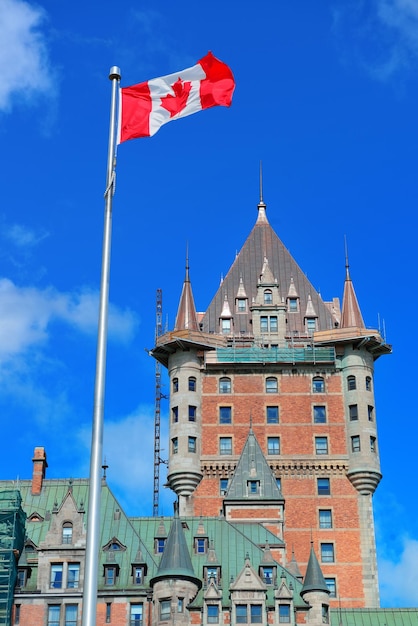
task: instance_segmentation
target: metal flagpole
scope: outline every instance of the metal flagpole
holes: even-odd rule
[[[83,597],[82,626],[96,626],[96,615],[98,580],[98,564],[100,525],[101,470],[103,450],[104,392],[105,388],[106,354],[108,310],[112,212],[112,201],[114,192],[116,159],[116,121],[118,88],[121,75],[119,67],[113,66],[110,71],[109,78],[112,82],[110,122],[109,133],[106,190],[105,195],[105,217],[102,256],[102,265],[96,363],[96,368],[90,470],[86,552]]]

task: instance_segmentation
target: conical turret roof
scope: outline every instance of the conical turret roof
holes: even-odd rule
[[[363,319],[349,271],[348,261],[346,261],[346,276],[344,286],[341,321],[341,328],[347,328],[352,327],[365,328]]]
[[[152,586],[156,581],[164,579],[183,579],[192,580],[200,588],[202,584],[199,578],[197,578],[193,568],[180,518],[176,514],[173,520],[167,539],[161,561],[156,574],[150,582]]]
[[[186,273],[179,304],[174,330],[199,330],[195,305],[189,275],[189,270],[188,257],[186,260]]]
[[[321,569],[314,550],[313,545],[311,545],[310,555],[304,580],[303,587],[301,592],[301,596],[306,593],[310,591],[322,591],[329,594],[329,590],[327,586]]]

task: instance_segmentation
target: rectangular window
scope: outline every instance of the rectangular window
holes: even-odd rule
[[[321,543],[320,547],[321,551],[321,561],[324,563],[333,563],[335,559],[334,558],[334,547],[333,543]]]
[[[171,441],[172,443],[172,454],[177,454],[178,452],[178,439],[176,436],[174,439],[173,437]]]
[[[314,423],[326,423],[326,407],[323,405],[317,405],[313,407],[313,419]]]
[[[241,604],[237,604],[236,607],[236,623],[247,623],[247,605]]]
[[[268,585],[272,585],[273,583],[273,567],[271,566],[263,566],[262,569],[262,573],[261,571],[263,581]]]
[[[110,586],[114,585],[116,581],[116,567],[114,566],[105,566],[105,585]]]
[[[188,439],[188,451],[192,453],[196,453],[196,437],[192,436],[189,436]]]
[[[172,407],[172,421],[175,423],[179,422],[178,421],[178,407],[176,406],[174,407]]]
[[[196,417],[197,407],[195,406],[189,405],[188,410],[188,419],[193,422],[196,421]]]
[[[21,606],[20,604],[16,604],[14,610],[14,624],[19,624],[20,622],[20,610]]]
[[[141,585],[143,581],[143,567],[135,566],[133,568],[133,580],[134,584],[139,585]]]
[[[59,626],[60,624],[60,605],[49,605],[48,608],[48,617],[47,626]]]
[[[307,318],[306,321],[306,325],[308,333],[311,333],[316,331],[316,318]]]
[[[289,298],[288,301],[288,307],[290,312],[297,312],[298,310],[298,302],[297,298]]]
[[[325,389],[325,385],[324,378],[320,377],[314,377],[312,381],[312,389],[313,393],[324,393]]]
[[[357,404],[352,404],[354,405],[349,405],[349,417],[350,421],[354,421],[358,420],[358,408]]]
[[[164,538],[156,538],[155,541],[155,550],[156,554],[162,554],[164,550],[165,546],[166,539]]]
[[[164,600],[160,601],[160,621],[166,621],[170,620],[171,614],[171,601],[169,600]]]
[[[195,553],[198,554],[206,554],[207,550],[207,538],[195,538]]]
[[[250,609],[251,623],[261,623],[262,621],[262,605],[260,604],[250,604]]]
[[[216,567],[208,566],[204,568],[205,578],[206,582],[209,584],[212,579],[218,586],[219,582],[219,573],[220,571],[218,567]]]
[[[232,420],[232,410],[230,406],[221,406],[223,407],[219,407],[219,420],[220,424],[230,424]]]
[[[268,377],[266,380],[266,393],[277,393],[278,391],[278,382],[276,377]]]
[[[51,566],[50,577],[50,587],[53,588],[62,588],[63,580],[63,564],[61,563],[59,564],[52,564]]]
[[[279,455],[280,453],[280,438],[278,437],[268,437],[267,442],[267,450],[269,455]]]
[[[232,438],[230,437],[221,437],[220,440],[220,454],[223,455],[228,455],[232,454]]]
[[[374,407],[370,405],[368,407],[368,420],[370,421],[374,421]]]
[[[370,448],[371,452],[376,453],[376,437],[372,436],[370,436]]]
[[[142,626],[143,618],[143,605],[138,603],[139,604],[131,604],[130,607],[130,626]]]
[[[332,511],[329,509],[322,509],[324,510],[319,510],[319,528],[324,529],[328,529],[332,528]]]
[[[179,383],[178,378],[173,378],[172,383],[173,393],[178,392],[179,387]]]
[[[16,588],[21,588],[25,587],[27,579],[27,570],[25,569],[19,569],[17,573]]]
[[[220,495],[225,495],[227,491],[228,485],[228,479],[225,478],[221,478],[220,481]]]
[[[360,444],[360,436],[352,436],[351,439],[351,448],[352,452],[360,452],[361,447]]]
[[[207,622],[212,624],[215,623],[219,623],[219,609],[218,605],[208,605],[207,608]]]
[[[328,624],[329,622],[329,609],[328,605],[322,605],[322,623],[324,624]]]
[[[268,317],[266,316],[261,316],[260,319],[260,328],[261,332],[268,332]]]
[[[328,442],[327,437],[315,437],[315,453],[318,455],[324,455],[328,454]]]
[[[371,387],[372,383],[371,377],[367,376],[365,379],[365,383],[366,389],[367,391],[371,391]]]
[[[231,320],[229,319],[222,319],[221,322],[221,328],[222,334],[230,334],[231,330]]]
[[[279,490],[281,491],[281,479],[280,477],[276,477],[276,484]]]
[[[106,602],[106,610],[105,621],[106,623],[110,623],[111,621],[111,606],[112,606],[111,602]]]
[[[188,385],[189,391],[195,392],[196,390],[196,378],[194,377],[189,377],[188,381]]]
[[[247,308],[246,303],[246,299],[238,299],[237,302],[237,311],[241,313],[246,312]]]
[[[318,478],[317,481],[317,489],[318,495],[330,495],[330,479],[328,478]]]
[[[277,332],[278,330],[278,320],[277,316],[271,316],[270,319],[270,332]]]
[[[67,588],[71,588],[75,589],[78,588],[79,584],[80,567],[80,563],[68,563],[67,584]]]
[[[252,481],[248,481],[247,485],[249,494],[259,494],[260,490],[260,482],[255,480],[250,480]]]
[[[65,605],[65,626],[77,626],[78,606],[73,604],[67,604],[69,605]]]
[[[330,597],[334,599],[337,595],[336,590],[336,579],[332,577],[330,578],[325,578],[325,582],[330,593]]]
[[[279,623],[290,623],[290,605],[288,604],[280,604],[279,607]]]
[[[267,406],[266,409],[266,418],[267,424],[275,424],[279,423],[279,407],[277,406]]]
[[[177,612],[179,613],[183,613],[184,609],[184,598],[179,597],[177,603]]]
[[[347,377],[347,386],[348,390],[356,390],[356,377],[353,375],[351,375]]]

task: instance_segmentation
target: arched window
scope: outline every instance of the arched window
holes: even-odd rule
[[[64,522],[62,526],[62,543],[65,544],[72,544],[73,526],[71,522],[70,522]]]
[[[231,392],[231,379],[228,377],[223,377],[219,379],[219,393],[226,394],[232,393]]]
[[[277,393],[278,391],[278,381],[276,377],[269,377],[267,378],[266,379],[266,393]]]
[[[325,389],[325,383],[324,378],[319,376],[315,376],[312,381],[312,391],[315,393],[324,393]]]
[[[356,388],[356,377],[353,375],[351,375],[347,377],[347,386],[348,390],[355,390]]]
[[[266,289],[264,292],[264,304],[272,304],[273,299],[272,290],[270,289]]]

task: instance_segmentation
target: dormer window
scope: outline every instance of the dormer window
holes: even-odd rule
[[[298,306],[298,298],[293,297],[289,297],[291,298],[288,298],[288,311],[291,312],[298,312],[299,307]]]
[[[317,328],[315,327],[317,326],[316,322],[316,318],[312,317],[313,318],[305,318],[307,333],[310,334],[311,334],[316,331]]]
[[[251,495],[256,495],[260,493],[260,481],[256,480],[251,480],[247,482],[248,494]]]
[[[273,301],[273,296],[272,291],[271,289],[268,289],[264,290],[264,304],[270,305]]]
[[[238,313],[246,313],[247,311],[247,299],[245,298],[238,298],[236,301],[236,308]]]
[[[218,586],[219,586],[220,580],[220,567],[218,566],[205,566],[204,569],[204,578],[207,585],[212,581]]]
[[[73,528],[73,526],[71,522],[64,522],[62,526],[62,543],[65,544],[72,544]]]
[[[142,585],[144,580],[144,567],[142,566],[133,565],[132,568],[132,573],[133,583],[136,585]]]
[[[126,548],[123,544],[121,544],[115,537],[110,541],[103,547],[103,551],[107,552],[112,551],[117,551],[121,550],[125,552]]]
[[[271,565],[262,565],[264,566],[260,566],[259,571],[261,579],[263,580],[265,584],[269,585],[273,585],[276,577],[276,567]]]
[[[221,319],[221,333],[225,335],[230,335],[231,333],[231,319]]]
[[[195,537],[194,542],[195,554],[206,554],[208,542],[207,537],[199,538],[201,537]]]
[[[162,554],[164,550],[166,541],[166,538],[155,538],[154,542],[154,546],[155,554]]]
[[[116,580],[119,572],[119,565],[114,564],[110,565],[106,564],[104,566],[104,581],[106,586],[112,586],[116,584]]]

